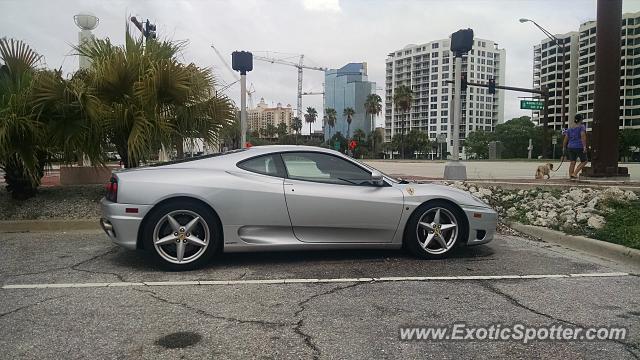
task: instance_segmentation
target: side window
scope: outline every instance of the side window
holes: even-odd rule
[[[245,170],[257,173],[274,176],[283,177],[283,172],[278,169],[279,165],[276,159],[275,155],[271,154],[257,157],[243,161],[237,164],[237,166]]]
[[[369,185],[371,176],[369,172],[350,162],[335,156],[319,153],[305,152],[299,153],[281,153],[289,178],[293,179],[329,183],[347,185]]]

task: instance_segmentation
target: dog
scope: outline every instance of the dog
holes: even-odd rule
[[[550,177],[550,171],[553,170],[553,164],[549,163],[546,164],[538,166],[535,175],[535,179],[543,179],[545,175],[546,175],[548,180]]]

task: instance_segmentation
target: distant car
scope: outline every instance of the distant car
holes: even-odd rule
[[[442,185],[409,183],[395,179],[333,150],[301,146],[257,146],[252,148],[116,172],[107,186],[107,195],[101,202],[103,217],[100,221],[102,228],[114,242],[128,249],[145,249],[168,268],[176,270],[197,268],[207,263],[216,251],[237,252],[276,250],[346,249],[396,249],[404,246],[421,258],[439,258],[445,256],[457,245],[472,245],[488,243],[494,236],[498,214],[487,205],[466,192]]]

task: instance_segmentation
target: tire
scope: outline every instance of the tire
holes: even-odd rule
[[[464,214],[461,210],[454,205],[448,202],[440,200],[434,200],[423,204],[417,208],[411,216],[405,228],[404,241],[406,246],[415,256],[426,259],[439,259],[444,258],[458,246],[465,241],[468,236],[468,224]],[[436,219],[436,213],[439,213],[440,219]],[[439,238],[436,233],[440,234]]]
[[[151,252],[155,260],[166,269],[175,271],[192,270],[202,267],[210,261],[222,241],[221,225],[218,219],[208,207],[196,201],[182,200],[177,200],[162,204],[151,211],[145,223],[142,234],[145,249]]]

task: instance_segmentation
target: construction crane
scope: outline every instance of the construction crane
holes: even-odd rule
[[[273,63],[290,66],[294,67],[298,69],[298,78],[297,101],[297,106],[296,108],[297,112],[296,116],[301,117],[302,115],[302,95],[313,95],[310,93],[303,93],[302,89],[303,73],[303,69],[315,70],[320,71],[325,71],[328,69],[321,67],[310,66],[302,64],[304,60],[304,55],[299,55],[299,61],[298,63],[284,59],[280,59],[267,56],[260,56],[254,54],[253,57],[256,60]]]
[[[219,90],[224,91],[236,83],[240,82],[240,77],[231,67],[228,63],[223,56],[212,43],[211,47],[230,73],[231,73],[235,80],[235,81],[226,85]],[[252,94],[256,91],[252,82],[247,90],[248,99],[249,103],[249,108],[253,108],[254,106]]]

